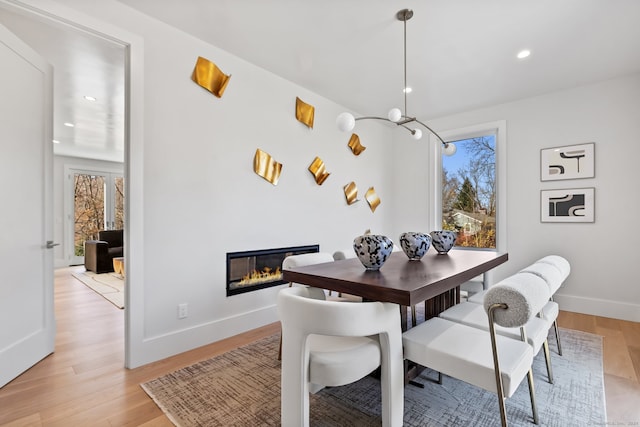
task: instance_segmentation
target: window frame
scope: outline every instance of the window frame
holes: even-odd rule
[[[445,141],[455,141],[493,134],[495,138],[496,203],[496,249],[466,248],[464,250],[494,250],[498,252],[507,252],[507,188],[507,138],[506,119],[484,123],[438,132]],[[429,210],[428,223],[433,231],[442,228],[442,144],[434,135],[430,135],[430,147],[432,160],[430,170],[432,171],[429,188],[429,200],[434,201]],[[485,287],[493,284],[491,271],[484,276]]]

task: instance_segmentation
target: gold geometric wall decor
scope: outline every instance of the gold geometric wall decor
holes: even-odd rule
[[[314,176],[315,180],[318,185],[322,185],[331,173],[326,172],[325,165],[323,161],[319,157],[315,157],[314,161],[311,164],[308,169],[312,174]]]
[[[202,57],[198,57],[197,61],[192,74],[191,79],[196,83],[210,92],[219,98],[221,98],[225,90],[231,76],[225,74],[212,62]]]
[[[357,156],[363,152],[367,148],[363,146],[362,146],[360,142],[359,136],[357,134],[353,133],[349,141],[348,145],[351,149],[352,153]]]
[[[367,191],[365,195],[366,199],[369,204],[371,211],[374,212],[381,202],[375,191],[374,187],[370,187]]]
[[[351,205],[359,201],[357,198],[357,188],[356,184],[353,181],[348,184],[344,186],[344,192],[346,200],[348,205]]]
[[[281,172],[282,164],[277,162],[267,153],[257,148],[254,158],[254,169],[255,173],[262,177],[273,185],[277,185]]]
[[[313,106],[302,101],[300,98],[296,97],[296,119],[310,128],[313,128],[314,120],[314,112],[315,108]]]

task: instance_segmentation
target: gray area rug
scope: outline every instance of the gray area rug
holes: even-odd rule
[[[175,425],[183,427],[196,426],[280,426],[280,364],[277,360],[279,333],[259,341],[142,384],[143,388]],[[542,353],[537,356],[533,366],[540,425],[564,427],[573,426],[606,425],[602,359],[602,337],[595,335],[561,328],[563,357],[552,351],[552,362],[556,383],[550,385],[546,380],[546,370]],[[500,426],[500,417],[496,395],[446,376],[441,386],[430,381],[426,377],[436,378],[436,374],[427,370],[417,380],[425,385],[424,389],[409,385],[405,389],[404,426]],[[380,386],[378,381],[370,376],[347,386],[325,389],[310,398],[311,426],[380,426]],[[507,414],[510,426],[533,426],[527,385],[525,380],[512,398],[507,400]],[[549,341],[553,350],[555,339]]]

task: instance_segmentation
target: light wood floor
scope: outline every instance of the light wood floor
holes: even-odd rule
[[[138,385],[143,382],[280,331],[277,323],[133,370],[124,370],[123,343],[124,313],[72,277],[70,268],[56,270],[55,283],[56,313],[58,329],[54,353],[0,390],[0,426],[173,426]],[[607,408],[609,424],[623,425],[638,425],[640,419],[640,324],[566,312],[562,312],[559,319],[560,326],[604,335],[604,361]]]

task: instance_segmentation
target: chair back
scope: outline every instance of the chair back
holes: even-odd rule
[[[535,275],[541,278],[549,288],[551,295],[553,295],[560,287],[564,279],[563,275],[560,270],[556,267],[554,265],[538,261],[531,265],[520,271],[520,273],[526,273]]]
[[[99,233],[99,240],[108,242],[109,247],[119,247],[123,246],[123,230],[100,230]]]
[[[278,315],[282,324],[283,332],[285,336],[291,333],[303,336],[314,334],[337,336],[367,336],[382,333],[389,333],[401,340],[400,312],[397,304],[379,302],[349,303],[323,300],[316,297],[317,291],[323,292],[317,288],[303,287],[293,287],[282,289],[278,295]]]
[[[284,259],[282,265],[282,269],[288,269],[323,263],[332,262],[334,261],[332,254],[321,252],[317,252],[315,253],[310,253],[294,255],[289,256]]]
[[[537,263],[547,263],[552,265],[557,268],[561,272],[563,282],[567,278],[571,271],[570,264],[567,259],[561,256],[557,255],[549,255],[544,257],[537,261]]]
[[[493,318],[498,325],[505,327],[520,327],[524,325],[534,316],[538,314],[549,300],[551,294],[549,288],[544,280],[537,275],[525,273],[517,273],[501,281],[489,289],[486,293],[484,299],[484,307],[488,314],[490,308],[496,304],[504,304],[506,307],[494,311]]]

